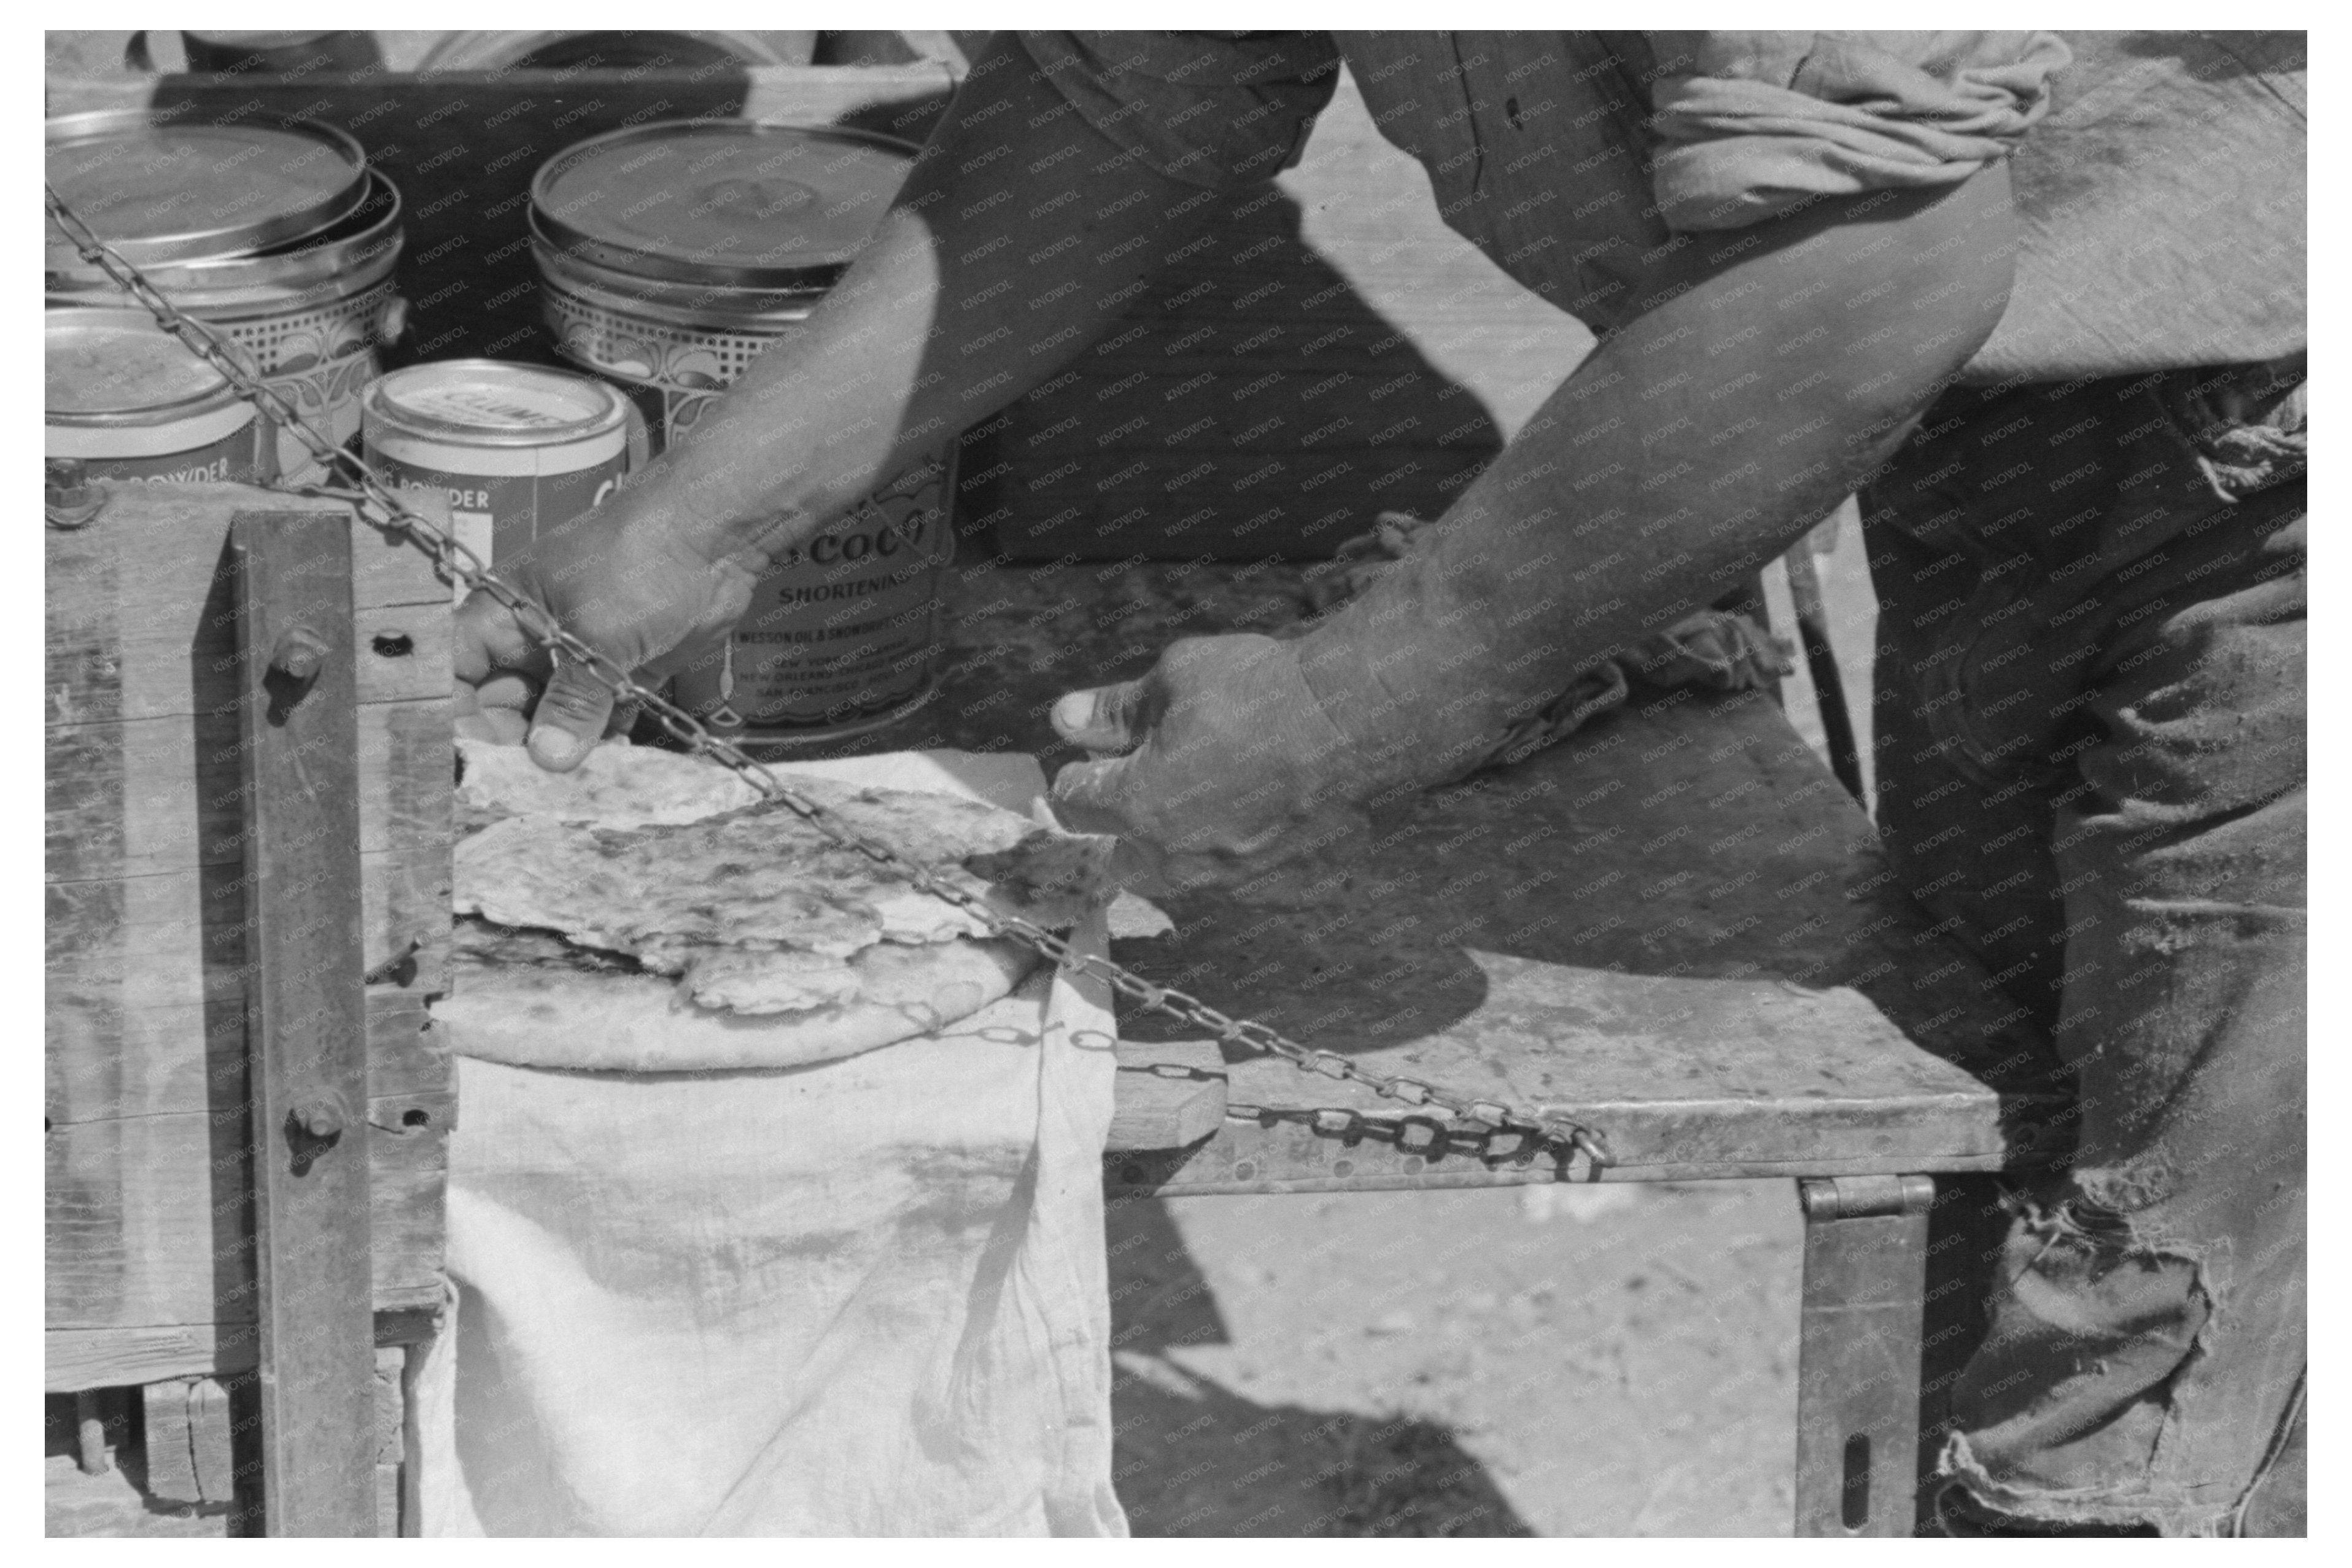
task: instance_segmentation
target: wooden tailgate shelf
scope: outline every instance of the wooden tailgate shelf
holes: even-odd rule
[[[47,531],[46,1387],[61,1393],[136,1385],[150,1434],[184,1429],[190,1441],[150,1452],[212,1457],[151,1471],[150,1485],[179,1487],[190,1504],[254,1506],[250,1453],[231,1461],[224,1446],[261,1359],[254,1164],[278,1143],[251,1125],[248,1013],[256,962],[249,904],[289,925],[282,942],[297,973],[332,954],[332,930],[303,906],[323,896],[349,910],[351,950],[320,968],[351,987],[351,1026],[333,1026],[308,1001],[287,1003],[296,1059],[358,1031],[338,1147],[364,1158],[365,1246],[358,1289],[378,1320],[373,1334],[361,1321],[353,1376],[375,1377],[375,1337],[417,1338],[441,1301],[442,1197],[455,1101],[450,1064],[427,1028],[425,1001],[444,984],[453,767],[448,704],[449,591],[421,551],[392,544],[341,505],[230,486],[107,486],[106,506],[82,529]],[[269,650],[241,650],[239,632],[262,617],[236,603],[243,574],[230,535],[236,528],[332,538],[342,584],[310,612],[334,647],[306,714],[341,717],[343,764],[297,746],[280,784],[247,773],[290,735],[260,683]],[[252,814],[260,799],[321,800],[348,789],[349,816],[269,832]]]

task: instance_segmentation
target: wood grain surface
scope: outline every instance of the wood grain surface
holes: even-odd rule
[[[453,1112],[446,1058],[427,1029],[423,999],[442,985],[449,892],[448,591],[424,553],[354,521],[341,506],[234,486],[110,486],[106,507],[85,530],[47,532],[45,1103],[49,1322],[59,1329],[145,1331],[251,1320],[251,1225],[246,1173],[246,895],[290,900],[303,878],[299,864],[247,872],[237,627],[223,552],[237,510],[334,516],[350,531],[359,791],[357,882],[364,952],[377,1304],[412,1304],[436,1289],[444,1142]],[[96,1374],[103,1353],[88,1346],[81,1363]]]
[[[50,1329],[136,1329],[252,1321],[251,1228],[245,1121],[192,1111],[53,1128],[46,1142],[46,1321]],[[375,1304],[379,1310],[439,1304],[442,1195],[446,1188],[446,1131],[454,1114],[453,1095],[372,1098],[367,1106]]]
[[[1375,1066],[1586,1117],[1611,1137],[1619,1179],[1979,1169],[2039,1157],[2053,1145],[2051,1058],[1973,959],[1926,924],[1893,885],[1869,823],[1765,695],[1637,689],[1636,702],[1527,761],[1393,804],[1377,817],[1370,854],[1332,868],[1326,895],[1307,909],[1251,907],[1214,895],[1169,900],[1172,934],[1114,943],[1114,955],[1143,973]],[[950,671],[939,700],[861,747],[940,745],[1037,752],[1049,773],[1077,754],[1053,736],[1045,714],[1062,690],[1139,674],[1171,638],[1241,627],[1270,632],[1297,622],[1305,608],[1297,565],[1132,563],[972,566],[957,573]],[[1440,1171],[1371,1143],[1350,1149],[1277,1116],[1264,1127],[1234,1123],[1182,1160],[1114,1163],[1113,1183],[1188,1191],[1554,1180],[1550,1169],[1456,1159]],[[1277,1063],[1232,1063],[1231,1100],[1278,1111],[1378,1103]],[[1184,1038],[1200,1031],[1151,1016],[1122,1015],[1125,1039]]]

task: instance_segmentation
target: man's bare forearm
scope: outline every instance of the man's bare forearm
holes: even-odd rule
[[[1759,229],[1705,237],[1687,251],[1694,285],[1600,346],[1440,521],[1433,540],[1300,645],[1307,678],[1356,756],[1385,784],[1425,784],[1475,763],[1506,727],[1562,689],[1580,668],[1709,600],[1788,547],[1885,460],[1921,409],[1985,341],[2006,302],[2014,229],[2005,170],[1994,167],[1940,197],[1908,193],[1845,199]]]
[[[875,238],[796,335],[764,353],[698,426],[692,441],[667,454],[622,500],[649,524],[671,530],[704,558],[747,557],[752,566],[814,533],[863,495],[1049,377],[1099,336],[1169,255],[1202,234],[1214,217],[1215,198],[1137,164],[1076,114],[1008,36],[977,63]]]

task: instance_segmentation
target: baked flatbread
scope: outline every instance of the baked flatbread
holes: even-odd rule
[[[688,823],[759,803],[760,795],[750,784],[724,767],[655,748],[607,742],[595,748],[573,772],[551,773],[532,762],[524,747],[460,738],[457,742],[463,770],[454,796],[459,832],[525,812],[614,827]]]
[[[615,1071],[696,1071],[797,1067],[845,1057],[942,1030],[1012,994],[1039,962],[1030,951],[1010,942],[960,941],[919,949],[878,945],[845,963],[856,992],[829,1004],[799,1011],[750,1015],[694,1004],[671,979],[614,968],[593,972],[563,963],[478,965],[461,961],[458,991],[435,1005],[436,1025],[450,1030],[454,1047],[463,1055],[517,1065]]]
[[[652,1070],[793,1065],[849,1054],[942,1028],[1010,994],[1038,963],[1024,945],[990,937],[975,917],[912,886],[707,762],[646,748],[601,746],[575,773],[547,774],[520,749],[466,741],[458,802],[465,836],[455,851],[457,986],[436,1010],[463,1053],[521,1064]],[[995,908],[1056,927],[1110,895],[1108,839],[1064,833],[981,801],[948,795],[871,787],[784,773],[792,787]]]

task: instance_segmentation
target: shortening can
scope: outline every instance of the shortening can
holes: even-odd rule
[[[530,219],[547,317],[564,357],[630,390],[659,444],[685,443],[715,397],[767,349],[792,337],[871,237],[914,164],[913,145],[871,133],[730,120],[645,124],[587,140],[553,157],[534,177]],[[752,748],[794,749],[827,743],[879,727],[924,703],[940,679],[942,595],[951,555],[954,437],[950,435],[921,462],[869,495],[823,535],[775,563],[727,647],[677,675],[674,696],[714,730]]]
[[[492,566],[509,561],[540,536],[587,511],[616,489],[630,468],[634,412],[625,396],[605,382],[563,371],[486,359],[427,363],[391,373],[373,382],[363,395],[362,426],[366,457],[399,488],[439,490],[446,494],[457,537]]]
[[[946,499],[950,468],[935,461],[872,493],[824,534],[786,554],[756,585],[750,609],[721,647],[677,673],[675,699],[715,731],[747,742],[792,745],[829,742],[877,727],[912,710],[932,694],[941,631],[940,579],[952,556],[953,536]]]

